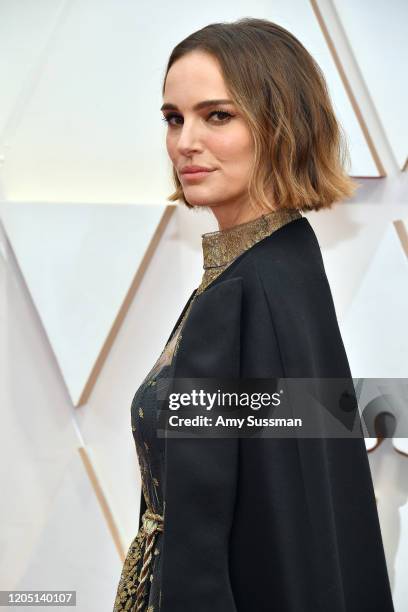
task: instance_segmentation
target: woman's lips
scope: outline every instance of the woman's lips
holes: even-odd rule
[[[213,170],[210,170],[206,171],[201,171],[185,172],[181,175],[184,179],[188,181],[192,181],[202,179],[206,177],[213,172],[215,171]]]

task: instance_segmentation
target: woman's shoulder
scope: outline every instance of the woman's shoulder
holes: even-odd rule
[[[284,225],[251,247],[229,265],[227,269],[217,278],[210,285],[204,293],[216,295],[222,286],[240,283],[242,287],[242,293],[246,299],[256,299],[259,292],[264,293],[265,288],[271,295],[281,296],[287,291],[293,296],[297,292],[301,294],[316,290],[316,281],[328,287],[328,282],[319,244],[313,228],[305,217],[301,217]]]
[[[227,269],[212,285],[216,285],[234,278],[241,278],[244,290],[252,292],[261,284],[268,284],[274,287],[275,291],[282,290],[286,287],[305,287],[309,281],[319,280],[327,283],[327,279],[320,247],[313,228],[304,216],[286,224],[258,242],[234,261]]]
[[[259,243],[258,248],[253,250],[251,255],[252,263],[256,268],[259,275],[264,279],[286,279],[290,281],[297,281],[301,284],[314,278],[326,278],[325,270],[319,242],[313,229],[307,218],[303,217],[291,222],[278,229]]]

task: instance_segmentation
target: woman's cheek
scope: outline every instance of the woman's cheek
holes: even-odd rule
[[[167,134],[166,139],[166,146],[168,154],[174,165],[175,163],[177,154],[176,145],[176,141],[173,135],[169,134]]]
[[[213,149],[214,153],[218,154],[220,158],[227,160],[233,159],[239,152],[240,146],[233,134],[224,133],[215,135],[210,139],[208,141],[209,146]]]

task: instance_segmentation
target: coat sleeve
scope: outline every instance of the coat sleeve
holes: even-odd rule
[[[371,474],[363,435],[356,437],[326,437],[306,438],[299,435],[294,438],[279,441],[282,451],[282,471],[288,463],[291,467],[286,476],[288,496],[286,500],[286,489],[281,489],[282,517],[279,534],[288,555],[294,553],[292,582],[302,586],[305,575],[311,576],[310,585],[302,591],[304,610],[315,609],[351,611],[379,610],[393,612],[393,606]],[[302,278],[293,275],[283,273],[277,278],[265,272],[259,275],[275,332],[274,337],[279,349],[281,373],[285,378],[311,378],[324,385],[326,380],[335,378],[351,381],[347,388],[354,390],[349,366],[338,323],[329,283],[324,271]],[[297,516],[296,527],[284,517],[297,514],[290,504],[296,499],[296,506],[304,511]],[[269,445],[271,466],[277,446]],[[306,599],[315,598],[309,607]],[[288,542],[296,542],[295,549]],[[302,487],[294,486],[301,481]],[[277,602],[280,594],[276,590]]]
[[[233,438],[185,437],[166,437],[165,505],[164,517],[162,583],[161,612],[234,612],[236,608],[229,575],[229,540],[236,494],[238,467],[238,440]],[[196,378],[199,385],[199,378],[239,378],[241,290],[241,279],[235,278],[219,284],[200,295],[191,310],[182,330],[183,337],[176,355],[175,378]]]

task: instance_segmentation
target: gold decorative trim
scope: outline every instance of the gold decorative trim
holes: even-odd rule
[[[297,209],[281,209],[261,215],[257,218],[230,228],[202,234],[203,267],[204,272],[200,286],[197,290],[198,295],[223,272],[233,260],[261,240],[265,238],[284,225],[294,220],[303,217]]]

